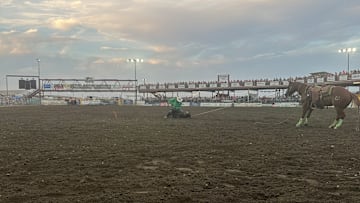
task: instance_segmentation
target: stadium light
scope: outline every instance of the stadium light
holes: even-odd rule
[[[356,52],[356,48],[342,48],[344,49],[339,49],[338,52],[341,53],[346,53],[347,55],[347,73],[349,76],[350,71],[349,73],[349,59],[350,53],[352,53]]]
[[[128,59],[128,62],[133,63],[134,63],[134,70],[135,86],[135,106],[137,103],[137,90],[138,92],[137,85],[137,72],[136,67],[137,63],[141,63],[145,61],[142,59],[137,58],[135,59],[130,59],[132,58]]]

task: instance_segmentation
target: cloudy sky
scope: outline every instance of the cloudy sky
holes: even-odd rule
[[[41,78],[84,78],[88,76],[100,78],[134,79],[134,64],[126,62],[128,58],[142,58],[145,62],[137,64],[137,79],[153,82],[216,80],[218,74],[230,74],[231,79],[238,80],[303,76],[313,72],[321,71],[336,72],[347,69],[347,54],[338,52],[339,48],[354,47],[358,48],[357,52],[350,54],[350,69],[360,68],[360,4],[358,0],[222,0],[87,0],[80,1],[49,0],[0,0],[0,88],[4,89],[4,79],[7,74],[37,75],[38,69],[36,59],[40,57]]]

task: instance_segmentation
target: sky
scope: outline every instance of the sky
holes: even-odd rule
[[[4,84],[6,75],[38,75],[39,68],[41,78],[63,78],[82,79],[86,77],[120,79],[135,79],[135,63],[129,63],[128,59],[139,58],[143,59],[143,63],[136,63],[136,76],[138,80],[150,83],[162,82],[211,81],[217,80],[217,76],[229,74],[231,80],[272,79],[305,76],[313,72],[324,71],[332,73],[347,70],[348,59],[347,54],[337,52],[342,48],[357,48],[357,52],[349,54],[350,69],[360,69],[360,3],[356,0],[221,0],[82,0],[35,0],[31,1],[15,0],[0,0],[0,89],[5,89]]]

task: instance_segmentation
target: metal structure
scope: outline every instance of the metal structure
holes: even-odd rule
[[[276,80],[272,81],[233,81],[228,83],[224,82],[213,82],[181,83],[175,83],[153,84],[139,85],[139,93],[146,93],[169,92],[185,92],[208,91],[212,92],[219,91],[224,91],[247,90],[278,89],[287,89],[289,82],[288,80]],[[295,81],[311,84],[325,85],[350,86],[360,86],[360,74],[352,74],[350,79],[348,79],[348,75],[341,75],[337,77],[333,76],[322,77],[320,78],[311,78],[299,79]]]
[[[42,87],[41,91],[46,92],[135,92],[136,88],[135,80],[131,80],[109,79],[95,79],[88,77],[84,79],[45,79],[41,79],[42,83]]]
[[[39,76],[33,75],[6,75],[6,95],[9,96],[8,80],[8,78],[39,78]]]
[[[40,106],[42,102],[41,99],[42,95],[41,97],[41,90],[40,75],[40,58],[38,58],[36,59],[38,66],[38,83],[39,91],[38,89],[39,96],[39,100]]]
[[[338,52],[341,53],[347,53],[347,74],[350,74],[349,69],[350,71],[349,65],[350,65],[349,61],[350,57],[350,53],[352,53],[356,52],[356,48],[342,48],[344,49],[339,49]]]
[[[137,63],[141,63],[145,60],[137,58],[135,59],[128,59],[128,62],[130,62],[134,63],[134,72],[135,88],[135,106],[137,103],[137,94],[138,90],[137,79],[137,66],[136,68]]]

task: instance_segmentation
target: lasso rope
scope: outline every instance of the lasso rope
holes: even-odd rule
[[[255,124],[259,124],[272,125],[279,125],[284,123],[290,119],[290,117],[286,118],[286,119],[282,121],[277,123],[272,123],[274,122],[270,123],[269,121],[269,123],[261,122],[255,122]],[[222,110],[228,107],[221,107],[223,108],[219,108],[204,112],[197,114],[191,116],[194,117],[210,113],[217,111]]]
[[[291,118],[289,117],[280,122],[276,123],[270,122],[272,123],[268,122],[269,123],[261,122],[255,122],[255,124],[271,125],[280,125],[286,122]]]
[[[221,110],[225,109],[227,107],[221,107],[223,108],[219,108],[208,111],[193,115],[190,117],[194,117],[209,113]]]

